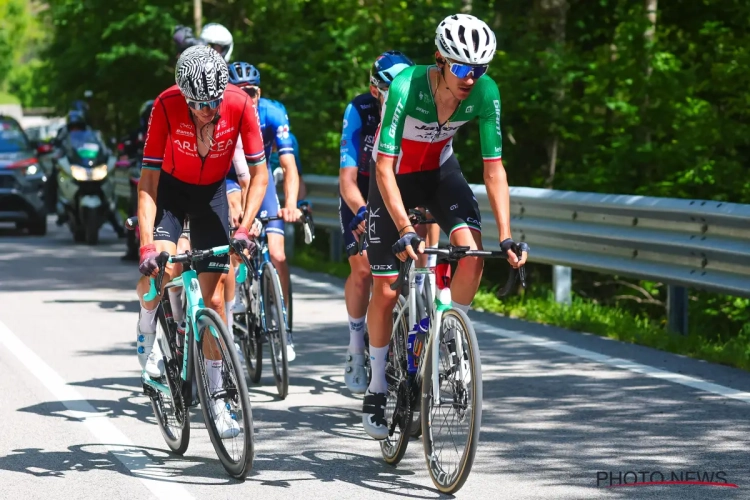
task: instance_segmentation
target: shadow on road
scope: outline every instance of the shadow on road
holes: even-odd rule
[[[40,237],[28,236],[9,227],[0,227],[0,276],[13,278],[0,280],[0,291],[30,291],[75,290],[85,288],[134,289],[138,276],[137,263],[120,261],[125,251],[125,239],[118,239],[109,226],[104,226],[100,231],[100,243],[95,246],[74,243],[69,230],[65,227],[57,227],[52,216],[48,220],[48,235]]]
[[[89,304],[91,303],[98,304],[101,309],[113,312],[123,312],[136,313],[140,311],[140,302],[136,299],[129,301],[117,301],[107,300],[99,301],[95,300],[73,299],[58,299],[54,300],[43,301],[45,303],[74,304]]]

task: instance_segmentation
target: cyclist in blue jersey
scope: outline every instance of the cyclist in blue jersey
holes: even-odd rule
[[[289,271],[284,249],[284,222],[292,223],[298,220],[302,214],[297,207],[297,199],[299,188],[299,178],[290,131],[288,116],[285,107],[280,102],[261,97],[260,82],[260,72],[252,65],[245,62],[234,62],[229,65],[229,81],[244,90],[254,102],[257,107],[266,156],[270,156],[273,146],[277,148],[280,165],[284,173],[284,183],[285,207],[280,206],[275,184],[270,180],[258,216],[263,217],[277,215],[283,218],[283,221],[273,221],[268,224],[266,231],[270,258],[279,274],[285,301],[289,304]],[[287,349],[287,359],[292,362],[296,357],[291,331],[288,336]],[[243,303],[235,298],[234,313],[243,313]]]
[[[299,145],[295,135],[290,132],[289,134],[292,141],[299,180],[298,199],[298,204],[302,202],[306,196],[307,190],[302,175],[302,167],[299,152]],[[268,160],[269,167],[273,175],[273,179],[270,179],[269,182],[275,182],[278,191],[280,185],[283,185],[283,168],[280,166],[278,152],[274,150]]]
[[[355,393],[364,393],[368,386],[365,368],[364,343],[365,321],[372,280],[369,262],[365,251],[361,257],[357,251],[357,238],[362,237],[367,216],[366,206],[370,177],[369,164],[380,119],[381,107],[391,82],[401,71],[415,64],[399,51],[388,51],[378,57],[371,68],[369,92],[358,95],[347,106],[344,114],[340,152],[340,202],[339,211],[341,228],[350,265],[351,272],[345,283],[345,301],[349,320],[350,340],[345,363],[345,382],[348,389]]]

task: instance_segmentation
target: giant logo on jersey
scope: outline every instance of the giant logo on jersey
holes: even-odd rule
[[[500,104],[499,100],[493,100],[493,104],[495,109],[496,117],[496,132],[498,136],[501,136],[500,119]]]
[[[393,117],[390,125],[389,132],[389,137],[394,138],[395,140],[396,135],[396,131],[400,117],[400,116],[403,111],[404,107],[403,102],[400,97],[399,100],[394,111]]]

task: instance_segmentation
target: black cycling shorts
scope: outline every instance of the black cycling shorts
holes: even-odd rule
[[[164,171],[161,171],[157,193],[157,211],[154,224],[154,240],[167,240],[176,244],[183,231],[185,218],[189,218],[191,248],[204,250],[229,243],[229,212],[226,191],[226,185],[223,179],[216,183],[208,185],[196,185],[186,183],[175,178]],[[208,272],[228,273],[228,255],[211,257],[197,262],[194,267],[197,273]]]
[[[346,251],[348,256],[354,256],[357,252],[357,243],[353,233],[348,227],[355,216],[340,194],[340,203],[339,208],[340,224]],[[359,173],[357,175],[357,184],[360,192],[367,203],[370,177]]]
[[[423,206],[429,211],[442,230],[449,236],[457,230],[467,228],[481,233],[481,218],[477,200],[462,173],[455,156],[451,156],[439,169],[428,171],[396,175],[397,184],[406,210]],[[398,231],[386,208],[374,177],[369,187],[368,208],[368,230],[367,234],[368,258],[374,278],[395,278],[398,274],[400,262],[392,251],[392,245],[398,241],[399,237]],[[374,172],[374,161],[371,161],[371,172]]]

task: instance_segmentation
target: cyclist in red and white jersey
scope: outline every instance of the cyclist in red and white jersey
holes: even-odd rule
[[[174,255],[186,216],[190,219],[192,247],[202,249],[227,244],[229,239],[228,207],[225,184],[237,141],[241,136],[245,155],[252,177],[244,205],[248,215],[232,237],[250,246],[250,228],[264,195],[268,181],[267,168],[257,112],[252,100],[238,88],[228,84],[227,64],[217,52],[206,46],[193,46],[184,51],[178,61],[175,72],[176,85],[162,92],[154,102],[145,142],[142,174],[139,186],[138,215],[141,241],[139,269],[144,276],[137,285],[138,296],[142,296],[149,288],[148,276],[154,276],[157,271],[156,257],[164,250]],[[158,300],[142,302],[137,332],[138,359],[141,365],[152,378],[161,377],[164,369],[159,345],[155,341]],[[204,302],[224,319],[225,315],[222,292],[217,285],[228,269],[228,256],[204,259],[196,267]],[[220,375],[220,360],[207,367],[208,377]],[[173,266],[167,265],[164,284],[173,276]]]

